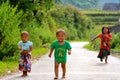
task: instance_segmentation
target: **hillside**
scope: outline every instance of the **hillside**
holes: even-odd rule
[[[103,7],[105,3],[119,3],[119,0],[97,0],[100,2],[98,2],[101,9]]]
[[[62,4],[67,5],[69,4],[77,7],[80,9],[102,9],[102,7],[103,7],[105,3],[119,3],[119,0],[60,0]]]
[[[117,25],[118,24],[118,20],[120,15],[120,13],[116,12],[100,11],[84,11],[84,12],[92,21],[93,22],[97,25]]]

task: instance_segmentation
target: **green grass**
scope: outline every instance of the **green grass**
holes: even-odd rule
[[[91,43],[88,44],[83,47],[89,50],[98,50],[96,49],[95,49]],[[116,52],[120,52],[120,48],[113,48],[115,49],[111,49],[111,51]]]
[[[4,61],[0,61],[0,76],[3,76],[9,73],[7,72],[9,71],[13,72],[18,71],[18,63],[19,53],[14,56],[12,57],[7,57],[2,60]],[[38,49],[33,49],[32,54],[32,60],[33,60],[40,57],[40,56],[45,54],[47,51],[48,53],[48,49],[46,48],[36,48]]]
[[[41,56],[42,55],[44,55],[47,51],[48,53],[48,49],[46,48],[41,48],[37,49],[34,49],[32,52],[32,58],[35,59]]]
[[[115,48],[113,49],[110,50],[117,52],[120,52],[120,48]]]
[[[8,71],[15,72],[17,69],[17,63],[18,65],[17,60],[19,59],[13,60],[11,56],[11,60],[9,57],[7,60],[1,61],[0,62],[0,76],[6,75],[8,72]],[[10,60],[8,60],[8,59],[9,59]]]
[[[88,44],[83,47],[89,50],[94,50],[96,49],[92,48],[92,45]]]

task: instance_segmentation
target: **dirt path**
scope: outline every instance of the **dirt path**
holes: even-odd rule
[[[71,44],[73,48],[72,51],[72,55],[68,55],[67,66],[67,71],[66,80],[120,80],[120,59],[110,56],[109,55],[108,64],[103,63],[105,62],[100,62],[98,58],[96,57],[98,52],[94,51],[90,51],[83,48],[84,45],[88,43],[86,42],[75,42],[71,43]],[[54,62],[53,59],[53,55],[52,58],[48,58],[47,55],[49,54],[47,54],[43,56],[37,61],[32,65],[32,72],[28,74],[30,75],[28,77],[22,78],[20,77],[21,73],[17,73],[7,76],[6,76],[1,79],[0,80],[53,80],[54,76],[54,70],[53,66]],[[62,78],[61,77],[61,67],[60,69],[59,78]]]

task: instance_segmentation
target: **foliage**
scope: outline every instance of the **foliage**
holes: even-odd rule
[[[99,0],[61,0],[61,1],[64,5],[69,4],[73,5],[81,9],[93,9],[91,8],[95,9],[97,7],[98,1]]]
[[[83,9],[86,10],[84,9],[91,10],[95,10],[93,9],[101,10],[103,7],[105,3],[119,3],[119,0],[60,0],[63,5],[69,4],[75,6],[80,9],[83,10]]]
[[[90,19],[85,16],[84,14],[74,7],[71,6],[65,7],[64,8],[60,6],[60,7],[57,8],[50,11],[50,14],[56,22],[58,27],[60,28],[64,28],[66,31],[68,36],[66,37],[68,40],[72,40],[79,39],[87,37],[87,30],[90,30],[93,26],[93,25]]]
[[[120,39],[119,41],[120,37],[120,33],[116,33],[118,34],[114,34],[113,37],[112,35],[113,39],[111,42],[111,48],[114,49],[120,49]]]
[[[15,51],[16,51],[16,44],[19,38],[18,36],[19,34],[19,27],[18,29],[19,24],[21,21],[22,13],[21,11],[17,13],[16,14],[17,8],[17,7],[14,8],[10,7],[9,3],[7,2],[5,3],[3,3],[0,7],[0,60],[5,56],[13,56]]]

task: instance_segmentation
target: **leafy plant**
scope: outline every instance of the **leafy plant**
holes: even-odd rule
[[[0,54],[0,59],[1,61],[3,57],[6,56],[13,56],[15,51],[16,51],[16,46],[17,46],[16,44],[19,38],[19,29],[18,27],[21,21],[22,13],[21,11],[17,13],[16,14],[17,8],[17,7],[14,8],[9,5],[9,2],[5,2],[7,3],[3,3],[0,7],[0,50],[1,56]]]

